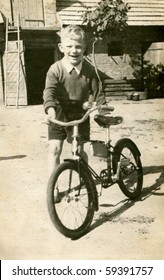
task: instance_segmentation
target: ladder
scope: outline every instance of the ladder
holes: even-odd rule
[[[20,27],[19,18],[18,16],[17,25],[14,25],[10,24],[8,18],[6,21],[6,35],[5,56],[5,105],[6,107],[10,106],[14,106],[17,108],[22,105],[27,105],[27,99],[26,84],[25,77],[24,64],[22,60],[22,54],[24,60],[23,41],[20,40]],[[12,38],[10,37],[12,34]]]

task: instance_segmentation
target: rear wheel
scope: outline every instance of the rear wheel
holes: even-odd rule
[[[131,199],[134,199],[140,196],[141,191],[143,182],[143,171],[140,157],[140,153],[136,145],[129,139],[125,138],[118,141],[114,147],[113,164],[114,173],[116,173],[118,169],[119,171],[119,177],[118,184],[120,188],[125,195]]]
[[[94,204],[93,191],[90,184],[87,174],[82,168],[79,168],[77,163],[72,161],[63,163],[58,166],[52,174],[49,181],[48,185],[47,196],[48,210],[53,223],[59,231],[62,234],[73,239],[78,238],[87,232],[93,219],[94,211]],[[58,202],[55,202],[56,188],[59,190],[58,198]]]

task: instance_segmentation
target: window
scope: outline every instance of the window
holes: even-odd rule
[[[121,41],[112,41],[112,42],[108,44],[108,56],[122,56],[124,53],[124,49],[123,42]]]

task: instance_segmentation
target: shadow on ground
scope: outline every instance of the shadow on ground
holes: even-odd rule
[[[113,223],[115,219],[127,210],[135,205],[136,203],[141,202],[142,202],[152,195],[164,195],[164,189],[158,193],[159,189],[160,191],[164,182],[164,166],[150,166],[148,167],[144,167],[143,170],[143,174],[145,175],[149,174],[160,173],[159,177],[157,178],[155,183],[149,187],[143,188],[140,198],[133,200],[125,199],[114,205],[109,204],[108,207],[116,207],[118,208],[110,212],[102,213],[100,215],[95,221],[90,228],[90,232],[91,231],[105,223],[113,221]],[[107,207],[106,203],[104,206]]]
[[[0,157],[0,160],[6,160],[19,159],[26,157],[26,155],[13,155],[15,156],[10,156]]]

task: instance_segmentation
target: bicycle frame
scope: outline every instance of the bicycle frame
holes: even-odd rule
[[[117,177],[119,176],[112,174],[111,169],[112,171],[112,157],[114,148],[113,147],[111,144],[110,135],[110,127],[106,128],[106,138],[105,145],[107,149],[107,169],[102,170],[100,173],[100,175],[98,175],[95,171],[81,155],[79,151],[78,131],[79,131],[78,125],[74,125],[76,126],[73,126],[73,135],[72,148],[73,160],[77,160],[82,162],[83,166],[85,166],[89,172],[94,178],[98,184],[100,184],[105,188],[109,187],[114,184],[115,184],[118,178]],[[106,176],[106,178],[101,176],[101,175],[103,171]]]
[[[81,155],[79,151],[79,147],[78,134],[79,129],[78,125],[74,125],[76,126],[73,126],[73,135],[72,148],[73,160],[77,160],[82,163],[93,177],[98,185],[100,183],[103,188],[107,188],[111,186],[116,183],[119,179],[120,175],[121,162],[118,162],[118,164],[116,172],[112,172],[113,170],[112,161],[112,157],[115,153],[114,148],[111,144],[110,131],[110,126],[106,128],[106,139],[105,144],[107,151],[107,168],[101,171],[99,175],[95,171]],[[128,159],[122,154],[121,153],[122,156],[125,160],[125,165],[129,165],[130,163]],[[79,166],[81,166],[80,163]]]
[[[95,115],[94,120],[102,127],[106,128],[106,141],[90,141],[93,145],[93,155],[104,157],[107,159],[106,169],[100,170],[99,174],[91,167],[81,154],[80,148],[79,129],[79,124],[86,120],[90,113],[99,108],[99,106],[88,110],[82,118],[82,119],[69,122],[62,122],[55,119],[49,119],[50,122],[55,123],[64,127],[72,126],[73,130],[72,152],[73,158],[65,159],[63,163],[59,164],[50,177],[48,184],[47,195],[48,210],[53,223],[62,234],[73,239],[77,239],[83,235],[88,231],[94,216],[94,211],[98,211],[99,207],[98,197],[102,194],[102,188],[107,188],[116,183],[117,183],[124,195],[131,199],[135,199],[139,197],[141,193],[143,181],[143,173],[142,164],[140,158],[141,154],[136,145],[130,138],[122,138],[117,141],[113,148],[111,144],[110,133],[110,126],[119,124],[122,120],[122,117],[117,117],[103,116],[103,114]],[[113,107],[107,108],[107,112],[114,111]],[[97,189],[97,183],[102,187],[98,193]],[[130,176],[129,175],[134,172],[134,175]],[[55,193],[58,188],[58,194]]]
[[[109,187],[117,182],[119,182],[120,176],[120,171],[122,166],[127,167],[131,162],[121,153],[123,160],[119,161],[118,161],[116,169],[112,167],[113,163],[112,159],[117,153],[118,152],[114,149],[116,148],[111,145],[110,132],[110,125],[115,124],[119,124],[120,122],[120,117],[115,117],[114,122],[108,123],[104,126],[106,129],[106,141],[104,142],[106,147],[107,153],[107,168],[101,171],[99,176],[84,159],[80,154],[80,150],[79,149],[80,145],[78,140],[79,124],[83,123],[93,111],[97,110],[105,110],[105,114],[110,112],[114,110],[114,108],[109,106],[103,105],[99,105],[88,110],[82,118],[83,119],[67,122],[67,123],[57,120],[50,119],[50,122],[55,123],[59,125],[69,127],[67,126],[72,126],[73,128],[73,135],[72,148],[73,160],[76,160],[81,161],[88,171],[88,173],[91,173],[94,178],[105,188]],[[138,154],[140,155],[140,154],[136,146],[132,141],[128,139],[132,146],[136,149]]]

